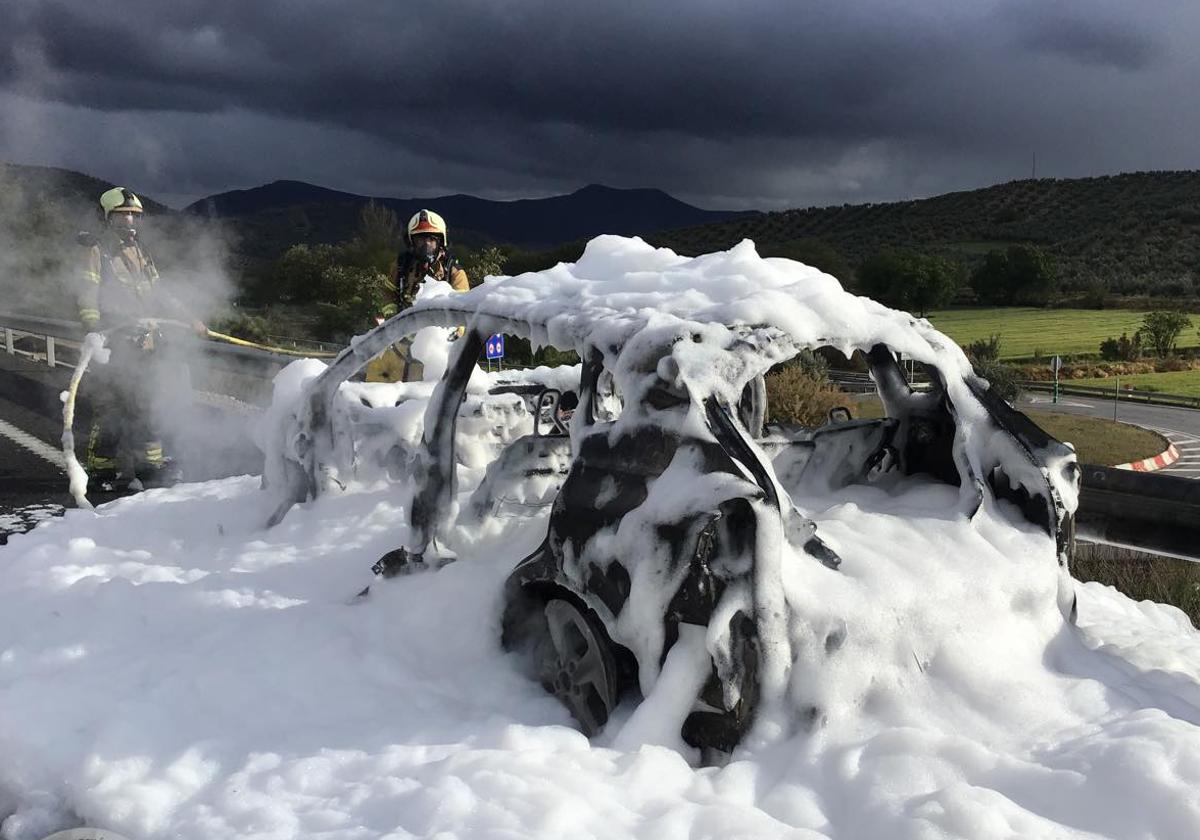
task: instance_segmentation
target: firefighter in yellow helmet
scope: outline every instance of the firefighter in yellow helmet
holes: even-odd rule
[[[141,199],[124,187],[114,187],[99,197],[106,225],[100,235],[81,233],[78,241],[87,248],[77,294],[80,321],[88,332],[105,331],[110,352],[109,363],[92,365],[84,382],[86,402],[91,406],[92,420],[87,442],[87,466],[89,474],[99,482],[137,487],[144,478],[160,480],[167,464],[152,416],[157,403],[167,399],[175,401],[192,399],[185,369],[172,364],[170,372],[156,344],[161,342],[151,319],[163,318],[192,323],[191,328],[202,334],[206,328],[200,321],[192,321],[176,299],[159,287],[159,274],[151,255],[139,239],[137,225],[143,214]]]
[[[396,301],[384,308],[383,317],[390,317],[410,307],[413,303],[421,284],[428,277],[449,283],[455,291],[466,292],[470,288],[467,274],[448,249],[448,232],[444,219],[432,210],[421,209],[411,217],[406,227],[405,238],[407,250],[398,256],[393,268],[392,282],[396,292]],[[411,356],[411,340],[401,340],[369,366],[366,378],[373,381],[420,381],[423,375],[423,365]]]

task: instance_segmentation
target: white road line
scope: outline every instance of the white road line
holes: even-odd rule
[[[1187,442],[1200,441],[1200,437],[1193,433],[1157,426],[1146,425],[1143,427],[1169,435],[1175,435],[1185,439]]]
[[[0,418],[0,434],[19,446],[42,458],[61,470],[63,469],[63,456],[61,451],[50,446],[39,439]]]

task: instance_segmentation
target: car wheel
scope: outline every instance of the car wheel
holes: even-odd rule
[[[536,677],[546,690],[558,698],[579,723],[585,735],[593,736],[604,726],[617,702],[618,690],[616,659],[611,644],[598,620],[586,610],[565,599],[553,598],[544,605],[546,635],[537,646],[535,663]]]

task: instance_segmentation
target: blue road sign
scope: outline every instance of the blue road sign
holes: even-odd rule
[[[485,348],[485,356],[487,360],[495,360],[502,359],[505,354],[505,343],[503,334],[496,334],[488,338]]]

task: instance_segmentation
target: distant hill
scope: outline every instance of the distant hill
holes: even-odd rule
[[[53,167],[29,166],[0,163],[0,186],[19,194],[28,207],[52,205],[71,208],[71,212],[92,215],[99,213],[99,198],[102,193],[116,185],[110,182],[71,170]],[[169,214],[175,212],[166,206],[148,197],[132,184],[126,186],[137,193],[148,213],[157,214]]]
[[[550,247],[604,233],[633,235],[722,221],[746,214],[705,210],[686,204],[657,189],[617,189],[593,184],[567,195],[510,201],[495,201],[464,195],[409,199],[355,195],[296,181],[277,181],[260,187],[217,194],[200,200],[187,207],[184,212],[237,221],[244,249],[252,249],[259,256],[268,256],[296,242],[337,242],[353,234],[361,206],[371,200],[393,209],[403,221],[422,208],[430,208],[446,217],[453,241],[472,243],[503,242],[526,248]]]
[[[990,249],[1017,243],[1033,243],[1054,255],[1068,288],[1084,288],[1098,280],[1114,293],[1188,298],[1200,291],[1200,171],[1134,173],[1094,178],[1024,180],[921,200],[802,209],[750,215],[653,236],[652,241],[690,255],[726,248],[747,237],[754,240],[762,252],[782,251],[802,240],[818,240],[836,248],[850,265],[857,265],[882,248],[911,248],[953,256],[969,263],[980,259]]]
[[[73,171],[55,168],[0,164],[0,309],[75,317],[74,285],[79,275],[83,251],[76,242],[76,235],[81,229],[96,230],[100,224],[98,197],[114,185],[106,181]],[[153,200],[142,197],[149,214],[167,216],[173,212]]]

